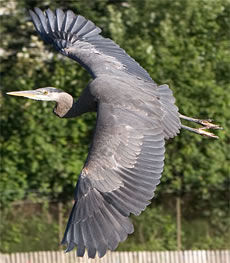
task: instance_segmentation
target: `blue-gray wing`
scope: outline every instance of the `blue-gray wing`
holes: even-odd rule
[[[72,210],[63,240],[63,243],[67,244],[67,251],[72,250],[76,245],[78,255],[83,256],[87,248],[89,257],[94,258],[97,251],[100,258],[109,249],[114,250],[120,242],[126,239],[127,235],[133,232],[133,226],[128,217],[131,213],[138,215],[144,210],[153,196],[157,184],[159,183],[164,163],[164,139],[175,136],[179,131],[181,126],[177,108],[174,104],[175,100],[170,89],[167,85],[157,86],[143,68],[122,49],[111,40],[106,39],[99,35],[100,29],[82,16],[77,16],[71,11],[64,12],[58,8],[55,14],[49,9],[44,13],[36,7],[35,12],[31,11],[33,22],[38,32],[44,40],[52,44],[63,54],[81,63],[95,78],[91,91],[98,102],[98,114],[95,134],[88,157],[79,179],[76,190],[74,206]]]
[[[145,209],[154,195],[155,188],[159,183],[164,164],[164,133],[159,118],[152,119],[142,112],[120,107],[113,106],[112,104],[100,103],[98,107],[98,115],[95,133],[88,157],[79,179],[76,190],[74,206],[72,210],[63,240],[63,244],[68,244],[67,252],[77,246],[77,256],[83,256],[87,247],[89,257],[94,258],[97,251],[100,258],[106,253],[107,249],[114,250],[120,242],[125,240],[128,234],[133,233],[133,226],[128,217],[132,213],[137,216]]]
[[[61,9],[57,9],[55,13],[52,10],[48,9],[43,13],[41,9],[35,7],[34,12],[30,9],[30,14],[34,24],[37,31],[45,42],[49,43],[54,45],[58,51],[60,51],[65,48],[73,45],[80,39],[84,39],[88,37],[98,35],[102,30],[92,22],[84,18],[83,16],[79,15],[76,16],[70,9],[64,13]]]
[[[93,77],[95,77],[101,74],[107,74],[116,73],[117,75],[128,74],[145,80],[153,83],[153,81],[145,69],[144,69],[121,48],[110,39],[100,36],[101,29],[95,25],[92,21],[86,19],[80,15],[76,15],[70,10],[64,12],[60,9],[57,9],[55,13],[49,9],[43,12],[38,8],[35,8],[34,11],[30,11],[31,17],[37,31],[44,41],[54,45],[57,50],[63,54],[77,61],[88,70]]]

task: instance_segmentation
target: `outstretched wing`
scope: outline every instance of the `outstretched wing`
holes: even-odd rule
[[[64,12],[58,8],[55,15],[49,8],[44,14],[40,9],[35,8],[35,12],[30,12],[35,26],[38,32],[44,40],[54,45],[58,51],[82,64],[92,75],[95,79],[90,90],[98,103],[98,113],[96,130],[89,154],[76,187],[75,203],[71,213],[63,239],[63,243],[68,245],[67,252],[77,246],[77,256],[83,256],[87,248],[89,257],[94,258],[97,252],[100,258],[104,255],[108,249],[114,250],[120,242],[126,239],[128,234],[133,233],[133,226],[128,217],[131,213],[138,215],[144,210],[153,196],[157,184],[159,183],[164,164],[164,139],[175,136],[180,130],[180,122],[177,108],[174,104],[174,99],[172,93],[167,85],[157,86],[146,71],[122,49],[111,40],[106,39],[99,35],[101,31],[90,21],[81,16],[77,16],[71,11]]]
[[[34,11],[29,11],[37,31],[44,41],[54,45],[57,50],[63,54],[77,61],[89,71],[93,77],[98,76],[101,74],[110,74],[116,72],[116,74],[129,74],[148,81],[153,82],[153,81],[145,69],[144,69],[122,49],[110,39],[100,36],[101,29],[93,24],[94,23],[80,15],[76,15],[70,10],[64,12],[60,9],[57,9],[55,13],[48,9],[43,13],[39,8],[35,8]]]
[[[79,179],[76,190],[74,206],[72,210],[63,240],[63,244],[68,244],[67,252],[77,246],[77,252],[78,256],[83,256],[86,248],[88,249],[88,254],[90,258],[95,258],[96,251],[101,258],[108,249],[114,250],[120,242],[125,240],[128,234],[133,233],[133,226],[128,217],[132,213],[138,216],[146,207],[153,196],[157,184],[159,183],[164,164],[164,134],[159,120],[147,117],[144,113],[114,106],[110,104],[100,103],[98,109],[98,116],[94,138],[88,157]]]

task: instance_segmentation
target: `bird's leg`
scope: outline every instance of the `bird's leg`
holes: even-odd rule
[[[180,114],[179,117],[182,119],[196,123],[197,123],[203,126],[204,127],[198,128],[193,128],[188,126],[182,125],[180,126],[183,128],[198,134],[209,137],[216,138],[220,138],[214,134],[210,132],[206,131],[206,129],[224,129],[218,125],[212,123],[213,120],[210,119],[204,120],[188,117],[184,115]]]

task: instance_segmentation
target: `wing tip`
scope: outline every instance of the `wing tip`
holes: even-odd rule
[[[35,13],[31,8],[29,11],[30,16],[35,15]]]
[[[49,8],[43,11],[40,8],[36,7],[34,9],[29,10],[29,14],[36,29],[39,34],[44,41],[53,44],[60,52],[64,48],[74,44],[78,39],[86,39],[90,36],[97,35],[101,33],[101,29],[98,27],[91,21],[82,16],[76,14],[71,10],[63,11],[60,7],[53,11]],[[82,18],[80,23],[78,22],[80,16]]]
[[[37,7],[34,7],[34,10],[36,13],[41,12],[43,11],[39,8]]]

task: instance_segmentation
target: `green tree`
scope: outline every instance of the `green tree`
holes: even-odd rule
[[[72,199],[77,178],[86,156],[95,121],[95,114],[88,114],[76,119],[62,120],[52,114],[53,104],[6,97],[4,92],[14,90],[33,89],[46,86],[53,86],[66,90],[77,98],[90,79],[88,73],[75,63],[56,54],[52,47],[45,46],[38,37],[28,17],[28,9],[35,6],[55,8],[60,7],[78,12],[92,20],[103,29],[103,35],[113,39],[143,66],[158,84],[168,83],[174,92],[181,113],[190,116],[202,118],[214,118],[225,130],[216,133],[221,137],[217,140],[206,139],[183,130],[178,137],[167,142],[165,165],[162,181],[157,190],[157,198],[147,211],[133,221],[144,227],[132,236],[119,248],[136,249],[171,249],[175,248],[175,225],[172,221],[174,216],[175,199],[178,195],[182,198],[183,238],[183,248],[218,248],[227,246],[227,230],[229,182],[230,169],[229,165],[230,89],[229,82],[230,60],[229,40],[230,14],[230,4],[228,0],[183,0],[109,1],[34,1],[18,0],[11,9],[6,4],[4,13],[1,17],[0,30],[2,38],[1,61],[1,137],[1,177],[0,188],[2,205],[6,206],[17,200],[46,198],[65,201]],[[146,219],[151,217],[165,225],[165,232],[160,229],[154,237],[161,244],[158,248],[147,231],[152,231],[152,223]],[[156,211],[164,211],[158,220]],[[164,238],[159,236],[167,233]],[[195,234],[190,233],[193,228]]]

